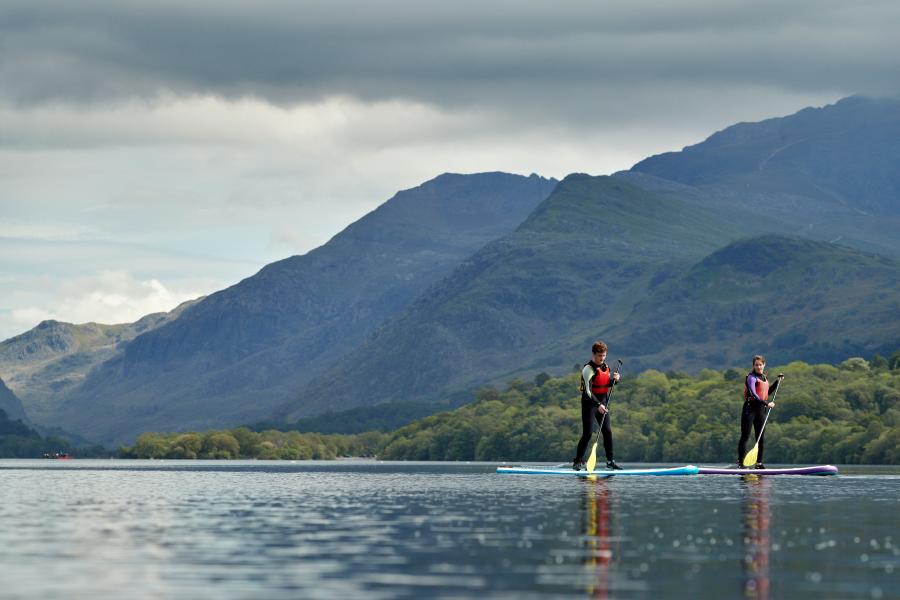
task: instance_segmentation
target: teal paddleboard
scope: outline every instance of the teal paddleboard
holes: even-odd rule
[[[495,471],[500,474],[533,475],[578,476],[580,477],[597,476],[601,477],[635,475],[655,476],[670,475],[694,475],[699,473],[699,467],[691,465],[681,466],[683,467],[667,468],[629,469],[616,470],[596,469],[590,472],[584,470],[579,471],[569,468],[534,466],[500,466]]]

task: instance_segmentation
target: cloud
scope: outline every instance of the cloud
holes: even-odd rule
[[[262,98],[273,104],[307,103],[343,94],[369,101],[402,98],[442,106],[499,106],[503,102],[567,100],[569,86],[601,92],[607,85],[651,85],[659,90],[689,84],[703,87],[728,84],[777,88],[799,94],[895,91],[896,57],[900,46],[892,24],[900,18],[900,5],[886,1],[849,4],[837,0],[775,1],[702,0],[674,3],[658,0],[638,3],[572,1],[561,11],[557,3],[490,2],[461,1],[448,5],[410,0],[365,1],[275,2],[264,6],[251,2],[80,2],[76,5],[33,0],[5,2],[0,12],[5,50],[0,61],[0,79],[17,85],[2,85],[2,93],[17,103],[62,102],[106,104],[120,98],[152,99],[166,94]],[[550,110],[549,119],[566,118],[564,113]]]
[[[0,334],[4,339],[31,328],[40,321],[51,319],[77,323],[95,322],[110,324],[133,322],[150,313],[169,311],[182,302],[202,296],[204,292],[194,286],[197,282],[168,286],[156,279],[145,280],[136,278],[128,271],[103,271],[90,276],[71,278],[55,282],[43,302],[0,311]]]
[[[554,2],[461,2],[450,5],[414,0],[285,2],[150,2],[85,1],[76,6],[40,0],[12,1],[0,5],[0,82],[0,144],[9,150],[72,149],[95,147],[178,147],[230,162],[250,176],[305,179],[304,193],[317,184],[330,195],[348,196],[340,181],[359,187],[373,181],[375,197],[410,183],[409,177],[388,188],[383,174],[365,170],[382,150],[398,157],[404,148],[449,146],[485,149],[492,139],[530,139],[539,145],[568,146],[583,160],[550,173],[541,159],[515,165],[513,170],[563,176],[570,171],[606,172],[627,166],[622,161],[692,143],[737,120],[755,120],[829,102],[852,93],[895,93],[900,82],[900,40],[891,27],[900,15],[900,5],[887,1],[852,5],[835,0],[794,2],[719,0],[624,2],[569,1],[564,11]],[[435,154],[426,177],[459,168]],[[621,159],[590,161],[584,152]],[[497,159],[474,170],[500,169]],[[259,151],[260,159],[247,159],[249,151]]]
[[[202,156],[216,164],[189,168],[198,174],[223,166],[251,177],[287,180],[304,201],[326,196],[369,206],[394,190],[449,170],[461,170],[460,147],[497,157],[467,170],[507,169],[560,177],[572,171],[611,172],[653,153],[680,148],[738,120],[756,120],[830,102],[853,93],[893,93],[900,84],[900,39],[893,31],[900,5],[888,1],[850,5],[834,0],[793,2],[718,0],[623,2],[568,1],[565,11],[552,2],[461,2],[450,5],[415,0],[287,2],[139,2],[87,1],[72,5],[34,0],[0,5],[0,83],[0,146],[9,152],[152,147],[187,164]],[[402,159],[423,148],[453,147],[453,152],[435,152],[427,169],[390,182],[386,173],[369,169],[387,154]],[[510,164],[508,140],[532,142],[531,159]],[[286,201],[285,185],[256,197],[255,203]],[[567,166],[551,159],[545,147],[571,149],[563,154],[578,158]],[[256,192],[254,185],[229,185],[228,195],[243,199]],[[184,194],[165,196],[183,204]],[[165,202],[150,189],[151,202]]]
[[[78,323],[91,321],[105,323],[133,322],[148,312],[168,311],[184,300],[211,293],[233,284],[257,271],[263,263],[239,262],[179,253],[136,245],[87,240],[48,239],[41,237],[0,237],[0,253],[3,257],[3,275],[0,279],[0,340],[27,331],[45,318]],[[37,235],[65,233],[52,229],[48,231],[28,231]]]
[[[13,238],[33,240],[39,240],[68,241],[89,239],[97,235],[96,229],[83,224],[73,224],[46,222],[36,223],[26,223],[10,221],[0,218],[0,238]]]
[[[401,99],[366,102],[347,96],[337,96],[285,107],[250,98],[230,100],[215,96],[167,96],[148,102],[124,99],[114,106],[83,106],[67,104],[37,104],[26,107],[0,103],[0,124],[5,132],[0,144],[9,149],[69,149],[130,146],[237,147],[282,145],[295,148],[315,144],[317,150],[326,152],[336,147],[351,146],[363,149],[438,137],[459,138],[487,127],[499,128],[503,124],[509,125],[507,115],[485,111],[454,112],[412,101]]]

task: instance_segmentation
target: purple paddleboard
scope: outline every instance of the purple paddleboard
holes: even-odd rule
[[[832,465],[817,465],[815,466],[789,468],[743,469],[731,467],[706,467],[702,466],[698,469],[700,474],[727,475],[837,475],[838,469]]]

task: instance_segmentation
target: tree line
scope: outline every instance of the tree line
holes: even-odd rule
[[[340,457],[374,457],[384,442],[386,434],[379,432],[369,432],[353,435],[288,432],[273,430],[255,432],[245,426],[233,429],[202,432],[164,433],[145,433],[140,435],[132,447],[120,447],[119,456],[123,458],[182,459],[251,459],[274,460],[328,460]]]
[[[351,435],[267,431],[255,432],[247,428],[201,433],[144,433],[133,447],[120,449],[120,456],[138,458],[247,458],[296,460],[364,456],[388,460],[571,461],[580,431],[579,375],[575,372],[560,378],[541,373],[532,380],[513,380],[504,391],[488,388],[478,391],[474,402],[458,409],[425,417],[389,433],[373,432]],[[766,431],[766,461],[772,463],[839,463],[900,464],[900,350],[887,359],[876,355],[870,360],[854,357],[837,365],[793,363],[769,372],[786,374]],[[696,375],[650,370],[625,378],[613,391],[611,410],[617,459],[623,462],[735,462],[745,371],[730,369],[721,371],[705,370]]]
[[[900,464],[900,351],[888,360],[876,355],[871,361],[853,357],[838,365],[791,363],[769,373],[786,373],[766,430],[765,461],[772,463],[835,463]],[[505,391],[481,390],[475,402],[453,412],[430,416],[393,432],[379,453],[379,458],[409,460],[572,461],[580,431],[579,375],[557,378],[540,375],[533,381],[513,381]],[[696,375],[648,370],[632,378],[626,377],[613,390],[610,404],[617,461],[626,462],[736,462],[745,371],[730,369],[722,371],[704,370]]]
[[[43,437],[17,421],[0,418],[0,457],[37,457],[48,452],[67,452],[79,457],[116,455],[123,458],[325,460],[341,457],[375,457],[386,460],[571,461],[580,430],[579,374],[575,372],[559,378],[540,373],[533,380],[513,379],[504,390],[485,388],[477,392],[472,403],[455,410],[431,415],[390,432],[373,431],[359,434],[324,434],[274,430],[254,431],[247,427],[203,432],[143,433],[132,446],[110,451],[101,447],[77,448],[60,437]],[[769,371],[786,373],[766,430],[766,463],[900,464],[900,350],[889,357],[851,358],[837,365],[796,362]],[[729,369],[720,371],[704,370],[695,375],[649,370],[630,377],[626,370],[621,384],[615,387],[610,404],[617,460],[621,462],[735,462],[745,370]]]

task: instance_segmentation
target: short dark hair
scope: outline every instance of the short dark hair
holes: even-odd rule
[[[596,341],[592,346],[592,354],[603,353],[608,352],[608,346],[602,341]]]
[[[755,364],[756,360],[762,361],[763,364],[766,364],[766,360],[764,356],[760,355],[755,355],[752,360],[751,364]]]

